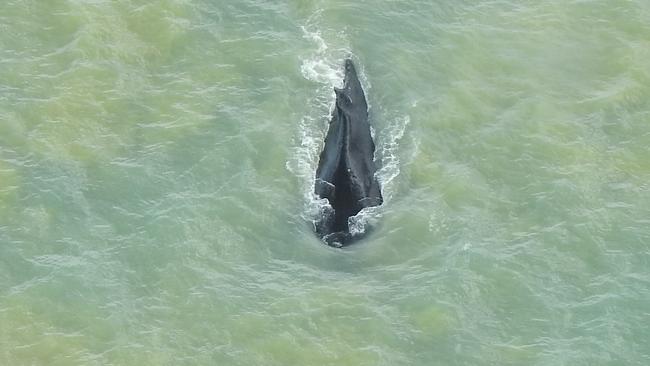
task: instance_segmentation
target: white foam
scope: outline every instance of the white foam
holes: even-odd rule
[[[381,167],[376,174],[378,180],[382,187],[385,200],[390,200],[392,196],[392,182],[400,173],[399,147],[410,120],[409,115],[393,118],[391,122],[385,129],[382,134],[382,138],[377,145],[377,151],[375,155],[375,160],[381,161]]]
[[[307,26],[302,26],[303,37],[310,40],[316,45],[316,49],[307,57],[302,60],[301,69],[302,75],[308,80],[322,84],[321,89],[326,86],[329,91],[328,94],[333,96],[333,87],[343,87],[344,73],[341,66],[342,63],[340,59],[341,54],[349,53],[348,47],[342,47],[331,49],[327,44],[323,38],[320,30],[312,26]]]
[[[308,103],[314,107],[314,112],[303,117],[298,124],[298,133],[297,142],[292,159],[288,161],[285,167],[303,181],[303,194],[306,204],[305,212],[302,216],[306,220],[313,221],[320,216],[328,214],[332,209],[327,200],[320,198],[313,193],[313,189],[315,181],[315,172],[335,100],[334,87],[342,87],[344,78],[341,55],[350,53],[347,47],[332,48],[325,41],[319,28],[314,23],[318,22],[319,13],[315,13],[302,28],[304,34],[303,36],[314,44],[315,48],[302,60],[300,69],[304,78],[319,84]]]

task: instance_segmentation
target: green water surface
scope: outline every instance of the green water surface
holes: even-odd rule
[[[7,0],[0,2],[0,365],[581,365],[650,365],[650,3],[646,0],[445,1],[441,0],[240,0]],[[386,203],[369,216],[375,227],[363,241],[343,250],[326,247],[314,236],[310,222],[317,202],[309,195],[341,62],[350,54],[359,66],[367,93]]]

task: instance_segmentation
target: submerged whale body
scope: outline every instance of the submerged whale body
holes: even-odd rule
[[[351,235],[348,218],[357,215],[363,208],[381,205],[383,201],[379,184],[375,176],[376,167],[373,160],[375,147],[370,131],[367,102],[352,61],[348,59],[345,62],[345,74],[344,85],[342,89],[335,88],[336,101],[325,142],[323,151],[321,152],[315,180],[315,194],[328,200],[331,208],[320,217],[315,224],[316,233],[329,245],[338,247],[346,245],[359,238],[359,234]]]

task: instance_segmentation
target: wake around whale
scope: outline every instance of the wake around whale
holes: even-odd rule
[[[370,131],[367,102],[355,68],[351,60],[347,59],[345,63],[345,75],[343,89],[335,88],[336,100],[323,150],[321,153],[315,179],[315,195],[327,199],[332,209],[324,213],[315,223],[315,231],[328,245],[338,247],[344,246],[359,238],[361,234],[352,234],[349,225],[349,218],[358,214],[363,208],[381,205],[383,201],[379,184],[375,176],[376,168],[373,160],[375,148]]]

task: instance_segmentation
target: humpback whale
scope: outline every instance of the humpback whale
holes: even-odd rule
[[[314,193],[321,198],[327,199],[331,208],[315,221],[315,231],[328,245],[338,247],[345,246],[361,236],[351,234],[348,219],[358,214],[363,208],[382,205],[383,199],[379,184],[375,176],[376,168],[373,160],[375,148],[370,131],[367,102],[354,65],[350,59],[345,59],[345,74],[343,88],[334,88],[336,101],[316,173]]]

